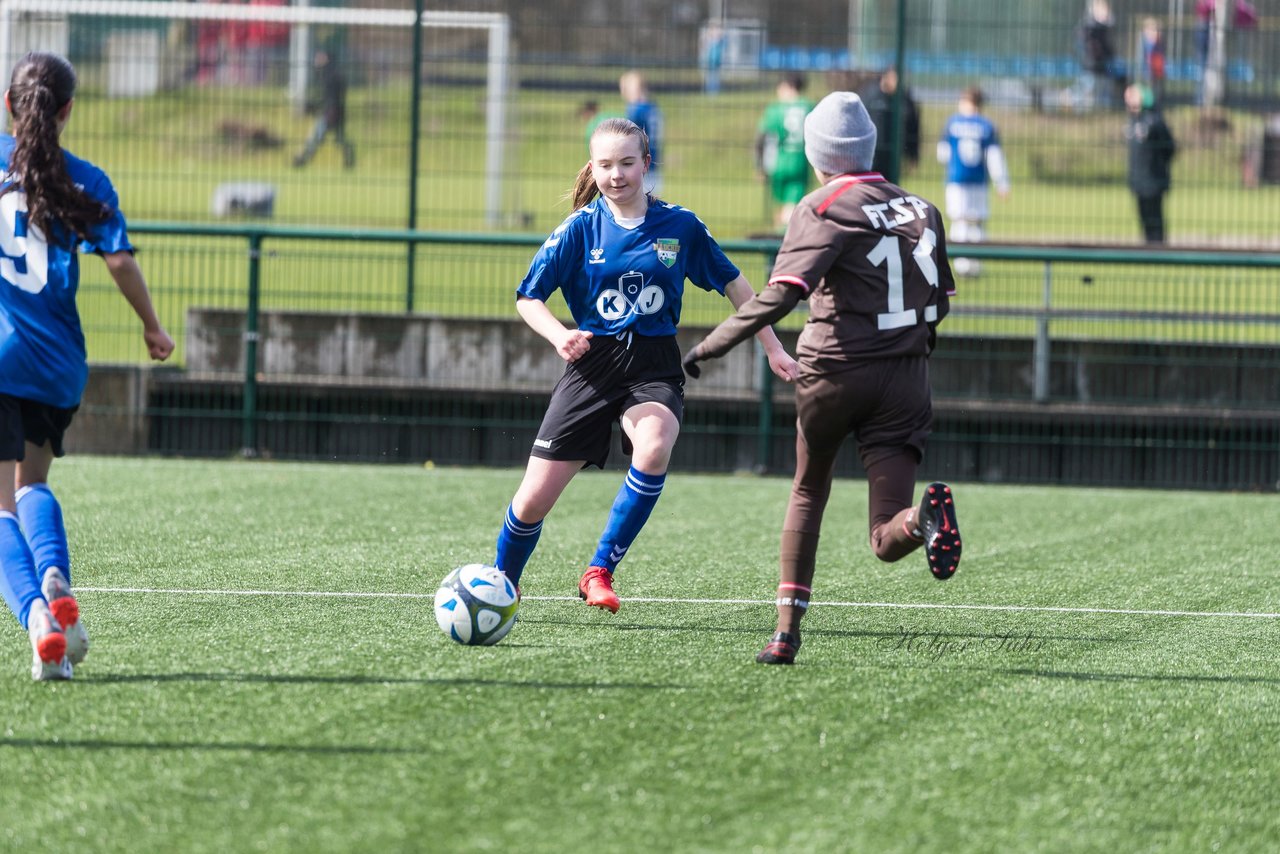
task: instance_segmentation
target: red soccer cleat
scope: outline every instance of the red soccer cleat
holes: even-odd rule
[[[73,665],[79,665],[84,659],[89,647],[87,632],[81,619],[77,601],[74,597],[61,569],[54,567],[46,571],[42,585],[42,589],[54,619],[59,623],[65,636],[66,644],[65,654]]]
[[[621,602],[612,587],[612,574],[604,568],[592,566],[581,577],[578,587],[579,595],[588,605],[605,609],[613,613],[617,613]]]
[[[72,679],[72,666],[66,657],[66,639],[61,627],[53,617],[46,602],[41,598],[31,604],[28,620],[28,630],[33,650],[32,678],[37,681]]]

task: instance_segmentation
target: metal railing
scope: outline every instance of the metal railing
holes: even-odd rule
[[[981,278],[958,278],[960,292],[941,331],[940,357],[953,359],[951,375],[938,370],[934,396],[958,406],[970,399],[1047,406],[1088,402],[1102,412],[1107,405],[1178,406],[1230,419],[1232,407],[1271,419],[1280,417],[1280,374],[1269,373],[1280,336],[1280,253],[1079,247],[952,244],[951,256],[971,258],[985,265]],[[130,226],[144,248],[148,238],[176,238],[243,246],[242,268],[220,267],[216,275],[222,281],[243,282],[242,296],[219,292],[221,302],[243,308],[243,372],[238,400],[242,450],[249,455],[259,450],[259,386],[263,379],[260,330],[264,292],[271,291],[276,308],[288,307],[279,279],[298,277],[286,267],[266,269],[278,249],[297,259],[323,246],[446,247],[455,263],[502,263],[502,269],[462,278],[494,280],[490,290],[503,296],[484,304],[455,305],[459,318],[512,320],[511,297],[524,265],[544,239],[541,235],[421,232],[398,230],[308,228],[251,224],[219,225],[138,222]],[[1215,348],[1209,361],[1234,366],[1243,358],[1265,388],[1260,395],[1215,403],[1213,387],[1232,383],[1209,379],[1210,392],[1179,392],[1166,400],[1160,388],[1125,400],[1126,389],[1090,389],[1087,396],[1063,385],[1062,377],[1080,368],[1079,342],[1101,340],[1117,347],[1162,341],[1162,354],[1109,354],[1111,375],[1126,372],[1125,359],[1172,359],[1169,365],[1155,365],[1157,374],[1203,366],[1205,348]],[[743,400],[737,428],[743,435],[755,434],[756,468],[770,468],[778,454],[777,391],[762,359],[752,401]],[[723,249],[744,268],[755,264],[754,284],[761,287],[779,247],[777,240],[721,241]],[[1024,386],[975,386],[968,381],[976,374],[1000,372],[999,359],[1029,360],[1031,378]],[[379,305],[395,305],[405,314],[421,313],[424,294],[405,289],[396,301],[393,285]],[[987,354],[984,344],[994,341],[1029,343],[1030,355]],[[360,314],[363,281],[351,281],[348,306],[339,291],[337,310]],[[152,278],[152,286],[161,305],[177,283]],[[391,250],[385,257],[390,265],[404,264],[413,253]],[[703,314],[702,326],[724,317],[723,304]],[[804,319],[801,312],[779,325],[792,335]],[[448,317],[451,310],[437,302],[429,308],[433,317]],[[419,257],[419,263],[434,273],[432,257]],[[377,278],[396,281],[398,273],[385,270]],[[686,304],[685,325],[694,310]]]

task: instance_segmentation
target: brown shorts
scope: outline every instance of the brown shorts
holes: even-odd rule
[[[911,448],[922,460],[932,421],[931,397],[927,356],[910,356],[850,363],[847,369],[812,375],[802,370],[796,389],[797,427],[816,456],[835,451],[850,433],[855,436],[861,461],[864,468],[884,458],[898,454],[904,447]]]

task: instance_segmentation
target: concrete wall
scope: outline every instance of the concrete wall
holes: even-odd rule
[[[89,380],[81,405],[65,438],[65,447],[68,453],[139,454],[148,450],[149,423],[147,414],[153,369],[141,366],[96,364],[91,366]]]
[[[563,372],[563,360],[518,318],[473,320],[415,315],[357,315],[309,312],[263,312],[260,317],[259,374],[263,379],[395,384],[413,387],[547,391]],[[1098,405],[1240,407],[1280,410],[1280,349],[1266,346],[1060,340],[1052,342],[1049,387],[1051,401]],[[1033,342],[1029,339],[948,336],[930,361],[932,381],[937,398],[1033,401]],[[188,311],[186,366],[194,376],[237,378],[244,376],[243,311],[195,308]],[[702,377],[685,388],[691,398],[757,397],[760,379],[755,347],[742,344],[722,359],[705,363]],[[704,328],[684,327],[678,338],[686,351],[708,331]],[[784,343],[794,352],[795,333],[783,332]]]
[[[242,315],[235,311],[193,310],[189,316],[187,369],[94,365],[82,409],[67,438],[71,451],[226,456],[240,452],[249,436],[256,454],[286,458],[517,466],[523,463],[563,362],[518,319],[468,321],[419,316],[269,312],[262,315],[256,417],[245,422]],[[921,477],[994,482],[1272,490],[1280,489],[1280,351],[1270,347],[1055,341],[1050,375],[1052,403],[1032,402],[1033,346],[1030,340],[947,337],[931,364],[935,394],[935,428]],[[703,378],[686,386],[691,402],[672,465],[682,470],[787,472],[794,463],[794,408],[790,386],[776,382],[772,410],[760,405],[758,362],[751,346],[706,365]],[[841,476],[861,476],[851,442],[838,464]],[[681,347],[691,347],[707,330],[683,329]]]
[[[564,362],[547,343],[519,319],[448,319],[423,315],[296,312],[262,312],[259,323],[259,376],[267,381],[292,379],[376,385],[390,382],[413,388],[549,391],[564,371]],[[244,312],[239,310],[196,308],[188,310],[186,364],[190,375],[232,378],[244,376]],[[759,379],[752,346],[743,345],[723,359],[708,363],[701,379],[687,389],[692,396],[755,395]],[[679,338],[683,349],[694,345],[707,330],[685,329]]]

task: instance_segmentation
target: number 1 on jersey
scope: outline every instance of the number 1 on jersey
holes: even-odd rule
[[[905,309],[903,274],[899,248],[899,238],[894,235],[885,235],[867,256],[868,261],[877,266],[885,265],[888,282],[888,311],[877,315],[877,327],[881,330],[890,330],[915,325],[917,321],[916,309]],[[936,233],[927,227],[912,254],[915,261],[930,286],[937,289],[939,283],[937,265],[933,254],[936,247]],[[937,306],[927,306],[925,310],[925,322],[931,322],[937,319]]]

